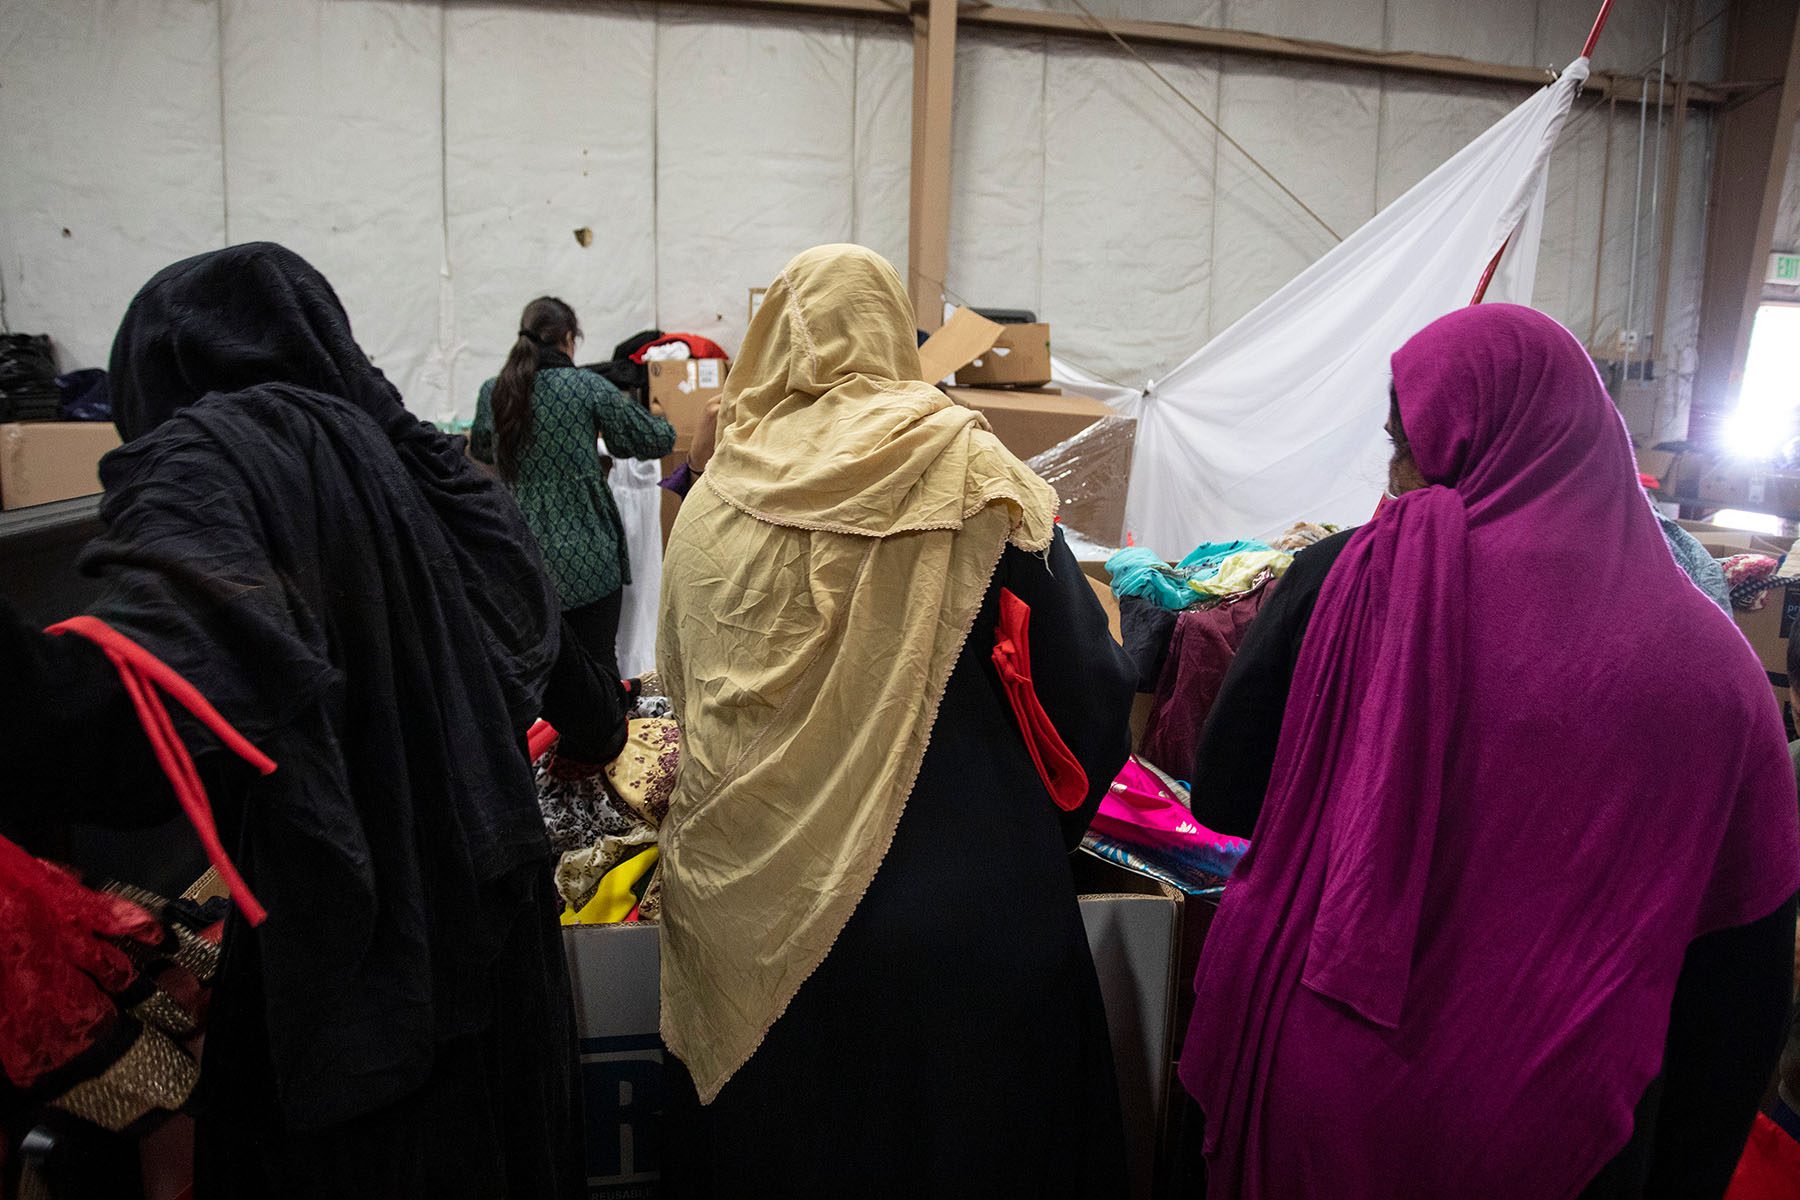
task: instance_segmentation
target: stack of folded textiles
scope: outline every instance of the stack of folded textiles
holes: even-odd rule
[[[1293,558],[1292,551],[1278,550],[1258,540],[1202,544],[1172,567],[1147,549],[1132,546],[1118,551],[1106,563],[1115,596],[1144,598],[1172,611],[1222,604],[1249,593],[1285,573]]]

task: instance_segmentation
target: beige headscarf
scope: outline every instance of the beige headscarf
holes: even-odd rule
[[[684,758],[663,837],[662,1032],[708,1102],[750,1057],[807,977],[822,963],[881,864],[916,778],[945,687],[1006,543],[1042,551],[1053,539],[1056,495],[988,433],[984,419],[922,382],[911,306],[895,269],[871,250],[839,244],[806,251],[788,264],[766,295],[727,382],[720,414],[720,448],[675,523],[664,565],[658,667],[683,729]]]

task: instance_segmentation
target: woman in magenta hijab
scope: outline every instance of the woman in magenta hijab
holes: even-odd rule
[[[1704,1054],[1673,1055],[1670,1015],[1681,1021],[1688,965],[1733,930],[1724,966],[1743,989],[1774,998],[1748,1032],[1750,1094],[1716,1104],[1740,1146],[1782,1035],[1800,860],[1794,774],[1764,672],[1731,621],[1678,569],[1638,485],[1628,436],[1581,345],[1554,320],[1526,308],[1484,304],[1437,320],[1394,355],[1396,478],[1405,493],[1352,538],[1326,576],[1300,650],[1267,799],[1203,950],[1180,1077],[1204,1110],[1211,1197],[1506,1197],[1510,1200],[1660,1194],[1695,1123],[1674,1115],[1678,1094],[1717,1092]],[[1730,1175],[1726,1174],[1678,1194],[1718,1196]]]

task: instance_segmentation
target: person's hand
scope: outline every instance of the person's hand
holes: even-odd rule
[[[715,397],[705,407],[688,455],[689,466],[694,473],[702,473],[716,449],[717,425],[721,404],[720,399]]]

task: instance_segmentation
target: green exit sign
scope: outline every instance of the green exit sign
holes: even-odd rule
[[[1800,253],[1789,253],[1777,252],[1771,254],[1767,281],[1772,283],[1793,284],[1800,285]]]

